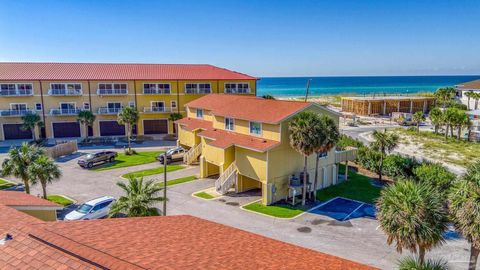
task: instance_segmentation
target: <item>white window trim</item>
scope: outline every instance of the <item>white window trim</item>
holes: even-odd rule
[[[171,108],[177,108],[177,101],[171,100],[173,101],[170,101]],[[176,106],[173,105],[174,103],[175,105]]]
[[[111,104],[120,104],[120,107],[122,107],[122,102],[110,101],[106,103],[108,109],[108,105]]]
[[[83,109],[86,110],[90,110],[91,109],[90,104],[89,102],[84,102],[83,105]],[[86,105],[88,106],[85,106]]]
[[[184,86],[184,90],[185,94],[208,94],[212,93],[212,84],[210,82],[200,83],[190,83],[186,82]],[[209,88],[210,92],[208,93],[199,93],[200,89],[200,84],[204,84],[209,85]],[[196,85],[194,93],[188,93],[187,90],[187,84]]]
[[[224,129],[230,131],[234,131],[235,129],[235,120],[234,118],[226,117],[224,119]],[[232,124],[232,129],[228,129],[227,126],[227,119],[231,120]]]
[[[128,94],[128,83],[106,83],[100,82],[102,83],[98,83],[97,86],[97,90],[100,90],[100,85],[104,84],[105,85],[111,85],[113,91],[114,89],[115,91],[114,85],[117,84],[125,85],[126,86],[126,90]],[[119,90],[121,90],[120,88]]]
[[[42,103],[35,103],[35,110],[38,111],[42,111],[43,110],[43,106]],[[40,109],[37,108],[37,105],[40,105]]]
[[[262,122],[250,121],[249,122],[249,133],[254,136],[262,136],[263,134],[263,124]],[[256,123],[260,124],[260,133],[258,134],[256,133],[252,133],[251,125],[252,123]]]
[[[196,109],[196,118],[201,119],[205,118],[204,117],[204,110],[202,109]],[[201,111],[201,116],[200,118],[198,112]]]
[[[76,108],[76,102],[59,102],[59,108],[61,108],[62,104],[73,104],[73,107]]]
[[[25,105],[25,110],[28,110],[28,104],[26,103],[10,103],[10,110],[14,110],[12,105]]]
[[[163,101],[151,101],[150,104],[151,107],[153,107],[153,104],[156,103],[162,103],[164,108],[165,108],[165,102]]]
[[[171,83],[152,82],[151,83],[144,82],[143,85],[143,94],[164,94],[166,95],[171,94],[172,89],[171,84]],[[145,85],[151,85],[149,84],[154,84],[155,86],[156,93],[145,93]],[[160,90],[158,86],[159,84],[168,85],[168,89],[169,91],[168,93],[160,92],[159,92]]]
[[[247,94],[251,93],[250,84],[247,82],[225,82],[224,85],[224,93],[227,93],[227,90],[226,85],[229,84],[235,84],[235,92],[233,93],[239,93],[238,90],[238,85],[241,84],[247,84],[248,86],[248,90],[247,92],[243,92],[239,94]]]
[[[15,89],[16,94],[18,94],[21,89],[19,89],[19,85],[23,84],[24,85],[30,85],[31,90],[32,92],[32,96],[34,92],[34,88],[32,83],[0,83],[0,92],[1,90],[1,85],[14,85],[15,87],[14,91]]]

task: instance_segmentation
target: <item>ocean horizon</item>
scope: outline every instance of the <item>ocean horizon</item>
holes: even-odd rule
[[[257,95],[260,96],[268,94],[277,97],[295,97],[304,96],[308,79],[311,79],[309,91],[309,96],[334,95],[368,95],[411,94],[425,92],[433,92],[437,89],[443,87],[451,87],[464,82],[480,79],[480,75],[460,75],[456,76],[346,76],[324,77],[261,77],[257,85]]]

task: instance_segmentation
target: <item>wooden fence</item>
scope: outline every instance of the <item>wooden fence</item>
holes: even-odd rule
[[[45,151],[48,156],[54,159],[55,159],[59,157],[71,154],[77,151],[78,150],[77,141],[69,141],[64,143],[58,144],[52,147],[45,148]]]

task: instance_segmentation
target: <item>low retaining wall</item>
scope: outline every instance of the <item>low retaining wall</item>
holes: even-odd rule
[[[77,141],[70,141],[64,143],[58,144],[52,147],[46,148],[45,149],[46,155],[54,159],[58,158],[59,157],[71,154],[78,151]]]

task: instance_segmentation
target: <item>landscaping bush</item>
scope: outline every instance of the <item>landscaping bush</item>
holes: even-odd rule
[[[447,263],[445,261],[441,260],[428,260],[422,264],[416,259],[411,257],[407,257],[399,261],[398,266],[400,267],[397,269],[402,270],[443,270],[448,269]]]
[[[430,185],[435,188],[440,192],[445,193],[452,185],[456,178],[454,174],[449,171],[444,167],[440,164],[434,163],[424,163],[417,167],[413,170],[415,178],[418,182],[422,182]]]
[[[408,178],[414,175],[413,171],[416,166],[418,166],[418,162],[414,159],[408,157],[404,157],[398,154],[392,154],[385,157],[384,164],[383,173],[388,176],[395,178]]]
[[[361,147],[358,152],[357,159],[361,166],[366,169],[378,173],[380,168],[380,164],[381,154],[380,152],[368,147]]]
[[[352,138],[346,135],[340,135],[339,139],[336,145],[338,151],[339,150],[344,150],[348,147],[354,147],[359,148],[364,146],[364,144],[358,140]]]
[[[125,155],[129,156],[131,155],[135,155],[138,153],[133,149],[125,148],[124,151]]]

